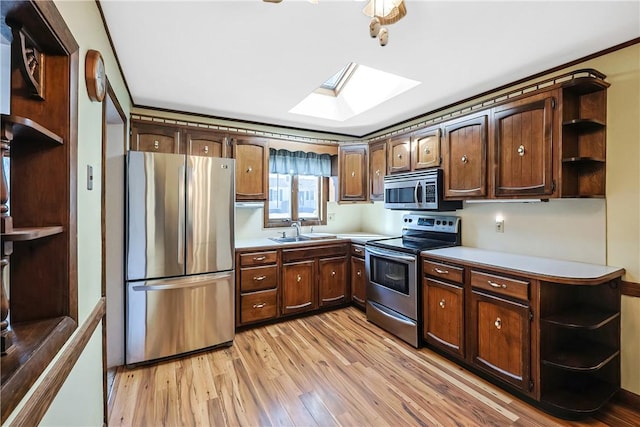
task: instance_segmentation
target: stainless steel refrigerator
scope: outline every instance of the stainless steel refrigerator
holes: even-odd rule
[[[190,352],[219,345],[231,344],[235,335],[234,318],[234,238],[235,160],[160,153],[130,151],[127,156],[126,314],[126,364],[129,365]]]

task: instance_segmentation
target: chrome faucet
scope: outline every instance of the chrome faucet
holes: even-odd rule
[[[296,231],[296,237],[299,237],[300,235],[301,226],[299,221],[294,221],[292,222],[292,226]]]

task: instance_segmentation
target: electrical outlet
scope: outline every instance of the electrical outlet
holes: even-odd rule
[[[495,231],[499,233],[503,233],[504,231],[504,220],[502,219],[500,220],[496,220],[495,225]]]
[[[328,220],[330,221],[334,221],[335,219],[335,213],[328,213]]]

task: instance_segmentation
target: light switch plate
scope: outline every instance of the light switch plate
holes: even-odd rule
[[[93,178],[94,180],[93,173],[93,168],[91,165],[87,165],[87,188],[88,190],[92,190],[93,188]]]

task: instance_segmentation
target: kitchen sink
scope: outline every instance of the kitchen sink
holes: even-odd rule
[[[268,238],[271,240],[280,243],[298,242],[303,241],[312,240],[308,237],[302,236],[292,236],[288,237],[278,237]]]

